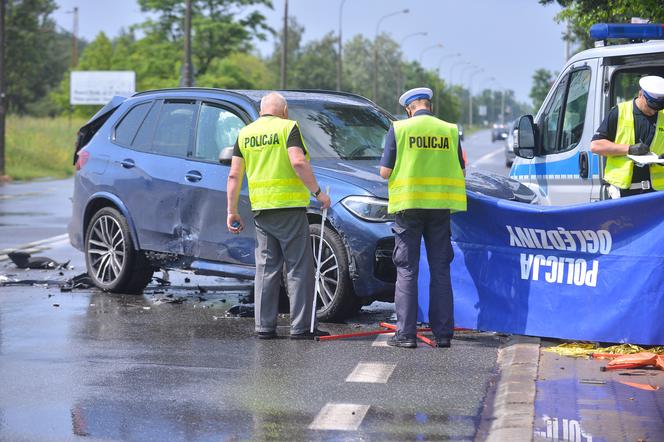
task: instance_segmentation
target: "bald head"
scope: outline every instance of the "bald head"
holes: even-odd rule
[[[283,118],[288,118],[287,104],[285,98],[280,94],[276,92],[271,92],[261,98],[260,111],[260,115],[268,115],[266,114],[277,116]]]

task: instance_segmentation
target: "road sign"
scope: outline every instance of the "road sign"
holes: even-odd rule
[[[127,96],[132,96],[135,92],[135,71],[72,71],[70,81],[70,104],[75,105],[91,105],[106,104],[114,95]]]
[[[487,114],[487,106],[485,105],[482,105],[478,106],[478,112],[479,116],[486,116]]]

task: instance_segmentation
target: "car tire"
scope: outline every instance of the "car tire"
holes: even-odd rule
[[[317,317],[320,321],[327,322],[342,320],[356,312],[362,306],[355,295],[349,273],[349,261],[346,249],[339,235],[327,225],[324,230],[321,274],[321,280],[317,300]],[[314,255],[316,261],[320,240],[320,224],[310,224],[309,229]]]
[[[154,270],[142,251],[135,250],[126,218],[117,209],[110,207],[104,207],[94,214],[88,225],[85,238],[85,257],[88,274],[96,286],[105,291],[133,294],[140,294],[151,280]]]

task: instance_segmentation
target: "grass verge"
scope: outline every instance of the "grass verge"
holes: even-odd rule
[[[48,177],[55,178],[62,178],[70,176],[74,173],[73,161],[74,143],[77,130],[85,123],[85,119],[73,117],[70,121],[69,117],[47,118],[23,117],[12,115],[6,118],[6,174],[15,180],[25,180]]]

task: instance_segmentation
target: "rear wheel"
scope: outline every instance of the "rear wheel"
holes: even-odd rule
[[[317,318],[322,321],[330,321],[339,320],[356,312],[361,305],[354,294],[349,272],[349,261],[345,247],[339,235],[327,225],[324,230],[323,244],[321,252],[321,259],[320,278],[317,291]],[[315,261],[318,257],[320,242],[320,224],[310,224],[309,229]]]
[[[85,254],[88,273],[97,287],[107,291],[136,294],[142,292],[152,278],[153,268],[140,250],[135,250],[129,231],[129,227],[127,221],[119,211],[110,207],[104,207],[94,214],[88,225],[85,240]]]

